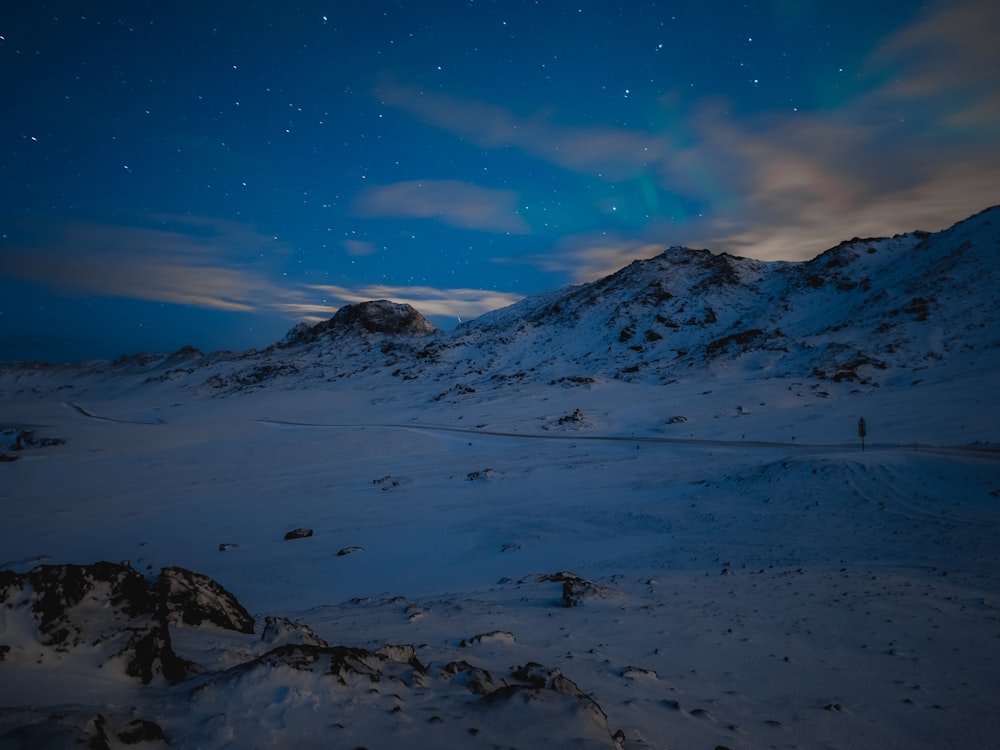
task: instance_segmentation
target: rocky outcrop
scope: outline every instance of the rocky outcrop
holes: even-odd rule
[[[612,733],[609,726],[607,714],[593,698],[583,691],[557,668],[550,669],[533,661],[514,669],[510,676],[518,682],[505,685],[485,695],[484,700],[487,705],[516,713],[522,707],[531,706],[531,710],[538,711],[541,706],[547,706],[553,714],[566,713],[574,717],[577,732],[583,733],[582,728],[586,726],[598,736],[607,737],[615,747],[623,746],[624,736],[621,732]]]
[[[568,736],[587,747],[621,748],[621,732],[612,733],[606,713],[597,702],[557,668],[548,668],[532,661],[518,667],[501,678],[480,667],[463,660],[449,662],[440,667],[426,666],[417,658],[415,647],[408,645],[385,646],[374,651],[355,647],[288,644],[276,648],[217,677],[234,689],[239,689],[235,680],[255,682],[262,679],[262,674],[276,669],[307,673],[320,680],[332,680],[341,689],[367,696],[364,702],[381,701],[392,705],[390,713],[408,716],[407,721],[420,714],[421,706],[436,704],[443,715],[457,711],[478,724],[468,734],[507,743],[517,732],[526,731],[541,745],[557,744]],[[444,722],[440,715],[429,718],[430,725]]]
[[[73,653],[97,649],[99,664],[122,664],[126,674],[148,684],[161,676],[168,684],[178,683],[195,670],[195,665],[177,655],[172,647],[170,627],[210,623],[218,627],[252,634],[254,621],[234,597],[211,578],[180,568],[165,568],[156,581],[149,581],[127,564],[100,562],[88,565],[41,565],[22,575],[9,570],[0,571],[0,605],[8,611],[0,624],[0,651],[8,662],[34,661],[57,662],[73,657]],[[26,643],[24,633],[34,634]]]
[[[301,644],[324,647],[329,645],[326,641],[318,637],[308,626],[280,616],[267,616],[265,618],[260,640],[273,646],[292,644]]]
[[[156,722],[140,718],[109,717],[102,713],[66,710],[56,713],[29,710],[24,713],[24,723],[0,736],[0,746],[7,750],[35,750],[39,748],[86,748],[90,750],[105,750],[136,745],[146,748],[169,746],[169,740],[160,726]]]
[[[196,626],[208,623],[226,629],[248,634],[254,633],[254,620],[233,595],[209,577],[180,567],[167,567],[162,570],[157,583],[156,589],[164,620],[171,625],[183,624]]]
[[[409,304],[392,302],[388,300],[377,300],[346,305],[340,308],[331,319],[313,325],[301,324],[292,329],[281,343],[281,347],[311,343],[327,337],[335,337],[340,335],[364,333],[397,336],[423,336],[438,330],[424,316]]]
[[[0,448],[5,448],[11,451],[21,451],[27,448],[40,448],[62,445],[66,442],[61,438],[39,437],[34,430],[23,428],[2,428],[0,432]]]
[[[563,571],[553,574],[545,574],[538,577],[538,582],[556,582],[562,584],[562,606],[567,608],[579,606],[589,599],[608,599],[614,597],[615,592],[589,580],[583,578],[571,572]]]
[[[101,562],[90,565],[43,565],[25,573],[0,570],[0,662],[21,670],[39,669],[50,675],[91,670],[113,677],[116,669],[136,678],[136,704],[130,709],[117,704],[65,705],[57,711],[24,707],[7,711],[0,723],[0,747],[147,747],[196,744],[202,727],[234,746],[251,746],[260,727],[245,714],[248,704],[267,716],[265,723],[289,711],[327,711],[341,746],[370,746],[373,736],[393,736],[400,746],[465,747],[472,736],[484,746],[562,746],[620,749],[621,732],[611,732],[605,710],[562,671],[533,662],[495,673],[468,661],[424,662],[429,647],[402,643],[368,647],[329,644],[306,625],[280,616],[266,616],[259,640],[244,636],[254,631],[254,620],[230,593],[209,577],[180,567],[166,567],[151,581],[127,564]],[[472,650],[517,645],[513,632],[492,630],[462,643]],[[545,578],[568,585],[568,597],[592,595],[597,586],[567,572]],[[171,633],[184,653],[195,642],[200,665],[183,659],[173,648]],[[291,746],[311,731],[281,724]],[[139,682],[174,686],[166,690],[140,688]],[[178,629],[207,626],[215,630],[178,634]],[[310,697],[324,695],[321,709]]]

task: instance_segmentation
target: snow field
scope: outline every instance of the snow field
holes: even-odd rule
[[[201,687],[127,686],[106,667],[97,675],[75,672],[79,655],[47,655],[44,670],[23,659],[0,660],[0,731],[59,705],[122,707],[156,722],[183,746],[419,747],[534,746],[540,741],[613,746],[608,732],[590,722],[587,705],[545,692],[536,701],[505,703],[494,711],[440,670],[463,659],[502,680],[529,661],[558,669],[598,704],[628,747],[775,747],[888,748],[987,747],[998,726],[998,463],[983,452],[934,450],[964,435],[988,440],[988,412],[949,410],[968,386],[936,385],[932,403],[923,392],[851,396],[847,386],[819,397],[811,384],[777,380],[737,385],[720,382],[658,387],[608,381],[575,387],[541,385],[438,400],[407,386],[251,393],[228,398],[191,400],[169,390],[79,401],[92,418],[56,399],[5,403],[5,419],[68,440],[2,466],[2,567],[24,571],[40,563],[128,560],[140,572],[178,564],[217,579],[258,618],[258,636],[206,628],[179,628],[174,637],[178,651],[206,668]],[[429,676],[394,667],[397,682],[333,684],[328,676],[281,666],[232,669],[272,647],[258,639],[265,614],[305,623],[325,642],[375,650],[387,644],[412,644]],[[579,606],[564,607],[562,584],[545,578],[563,570],[594,583]],[[860,402],[873,432],[864,453],[854,431]],[[7,621],[0,641],[30,639]],[[914,424],[920,424],[929,444],[909,444]],[[285,542],[284,533],[307,527],[314,535]]]

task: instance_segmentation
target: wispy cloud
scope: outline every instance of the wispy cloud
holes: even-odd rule
[[[470,318],[517,301],[522,295],[491,290],[413,286],[371,285],[345,286],[305,284],[284,279],[272,261],[283,258],[289,248],[250,227],[199,217],[159,217],[164,228],[153,229],[131,226],[79,223],[36,229],[36,234],[0,256],[0,275],[53,287],[73,296],[99,295],[161,302],[215,310],[277,314],[290,319],[315,322],[331,317],[342,304],[385,298],[411,304],[426,315],[453,318]]]
[[[0,273],[60,289],[71,294],[115,296],[234,311],[252,311],[285,294],[270,279],[259,258],[285,254],[288,250],[280,243],[245,226],[201,217],[160,217],[163,229],[81,222],[41,229],[22,246],[8,249],[0,259]]]
[[[935,4],[920,19],[886,39],[864,62],[860,92],[832,112],[774,112],[736,118],[725,100],[704,101],[689,112],[673,111],[677,131],[688,134],[683,146],[667,135],[608,127],[574,127],[558,124],[549,112],[524,117],[502,107],[387,81],[376,90],[382,101],[483,148],[511,147],[562,168],[618,181],[652,179],[659,190],[705,207],[700,216],[687,216],[681,225],[653,215],[643,230],[617,241],[588,235],[567,238],[553,251],[563,265],[566,253],[577,252],[583,264],[572,272],[575,279],[605,265],[594,258],[630,258],[638,247],[689,243],[766,259],[806,259],[848,236],[890,234],[917,228],[938,230],[1000,199],[1000,68],[996,64],[995,30],[1000,27],[1000,6],[989,0],[968,0]]]
[[[1000,72],[996,65],[994,30],[1000,23],[1000,6],[974,0],[937,6],[937,10],[889,38],[871,54],[864,69],[873,86],[834,112],[792,117],[769,116],[749,127],[713,117],[701,120],[706,148],[725,149],[734,159],[729,177],[743,196],[735,210],[706,223],[704,239],[713,246],[761,258],[805,258],[848,236],[890,234],[911,229],[938,230],[1000,199]]]
[[[1000,67],[997,63],[996,29],[1000,26],[1000,5],[990,0],[966,0],[938,5],[938,10],[889,38],[873,53],[869,61],[869,69],[875,75],[890,68],[897,72],[875,94],[880,98],[907,108],[918,102],[934,101],[942,108],[935,116],[951,128],[981,132],[995,142],[1000,113]]]
[[[531,232],[529,226],[518,214],[518,194],[510,190],[492,189],[457,180],[414,180],[369,188],[360,194],[354,204],[355,213],[363,217],[408,217],[431,218],[457,228],[523,234]]]
[[[376,250],[375,246],[369,242],[349,239],[345,239],[342,243],[342,246],[349,255],[357,257],[369,256],[375,254]]]
[[[491,310],[509,305],[521,299],[522,295],[491,290],[458,288],[450,289],[419,286],[365,285],[354,287],[327,285],[314,285],[309,288],[332,299],[345,303],[355,303],[377,299],[389,299],[396,302],[410,304],[424,315],[454,318],[473,318]]]
[[[399,108],[430,124],[450,132],[483,148],[514,146],[531,155],[570,170],[614,180],[630,179],[668,155],[668,145],[661,136],[619,128],[570,126],[553,122],[548,113],[539,113],[529,117],[519,117],[507,109],[490,103],[475,101],[439,92],[425,91],[413,86],[386,79],[377,87],[376,94],[384,104]]]
[[[649,240],[615,237],[602,234],[572,236],[560,241],[549,253],[515,258],[502,258],[497,261],[506,264],[528,264],[547,272],[565,275],[572,283],[585,283],[605,277],[619,270],[633,261],[649,258],[662,252],[666,246]]]

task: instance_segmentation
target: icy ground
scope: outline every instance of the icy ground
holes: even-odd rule
[[[531,747],[726,748],[988,748],[1000,734],[1000,465],[995,451],[999,419],[993,372],[941,372],[915,386],[851,392],[852,384],[779,379],[654,386],[599,379],[589,384],[540,384],[433,400],[438,391],[389,377],[306,390],[263,390],[219,398],[190,398],[179,386],[117,392],[107,383],[75,388],[72,403],[54,390],[0,399],[0,427],[66,440],[65,444],[26,448],[0,467],[0,568],[24,574],[39,565],[125,561],[150,578],[169,565],[209,575],[235,596],[257,620],[253,636],[209,625],[171,627],[173,650],[198,665],[196,675],[171,687],[160,677],[144,685],[92,647],[53,648],[11,600],[0,615],[0,747],[67,747],[96,737],[108,747],[257,748]],[[354,651],[278,649],[289,643],[351,647]],[[856,424],[863,415],[870,431],[862,453]],[[284,624],[261,640],[267,615]],[[292,529],[311,529],[312,536],[285,540]],[[352,669],[327,665],[346,653]],[[142,719],[163,731],[141,734]]]

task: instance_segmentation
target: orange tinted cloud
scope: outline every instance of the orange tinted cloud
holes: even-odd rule
[[[682,146],[668,134],[609,127],[562,126],[550,113],[521,116],[503,107],[388,81],[375,92],[386,103],[483,148],[511,147],[567,170],[601,177],[610,182],[652,178],[658,190],[704,207],[700,215],[680,217],[684,223],[670,224],[667,216],[652,216],[644,229],[620,241],[583,236],[566,238],[553,253],[561,266],[568,247],[577,247],[584,265],[573,277],[590,276],[591,261],[601,257],[630,258],[637,248],[685,243],[767,259],[804,260],[850,236],[891,234],[917,228],[938,230],[1000,200],[1000,68],[997,64],[995,34],[1000,25],[1000,4],[987,0],[936,3],[913,24],[886,38],[870,55],[858,78],[859,92],[832,111],[775,112],[736,117],[725,100],[703,101],[688,112],[671,109],[672,131],[688,135]]]
[[[996,37],[1000,22],[1000,6],[992,0],[966,0],[938,5],[938,10],[887,39],[871,56],[868,69],[875,75],[882,69],[891,67],[896,74],[876,92],[876,96],[905,106],[907,102],[932,100],[944,108],[943,118],[951,127],[976,129],[984,125],[992,128],[990,135],[995,140],[997,123],[1000,119],[1000,74]]]
[[[707,115],[700,120],[703,152],[722,149],[733,158],[725,175],[742,195],[734,209],[705,223],[702,239],[712,247],[764,259],[805,259],[850,236],[880,236],[915,229],[938,230],[1000,200],[1000,66],[996,65],[994,30],[1000,23],[1000,5],[976,0],[945,4],[889,38],[869,56],[865,74],[876,84],[834,112],[760,118],[750,126]]]

